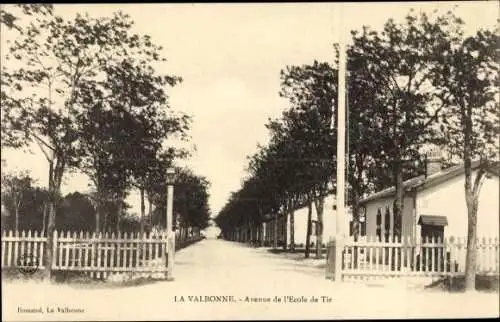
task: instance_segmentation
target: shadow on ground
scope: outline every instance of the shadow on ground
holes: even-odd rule
[[[432,290],[444,290],[450,292],[463,292],[465,289],[465,276],[457,276],[450,278],[444,278],[434,282],[431,284],[426,286],[425,289]],[[500,287],[499,276],[494,276],[476,275],[476,290],[486,292],[499,292]]]
[[[304,250],[297,250],[294,252],[287,251],[282,249],[267,249],[264,253],[266,257],[273,257],[300,263],[302,264],[294,264],[295,268],[293,269],[284,269],[289,270],[301,271],[305,273],[311,272],[311,269],[323,272],[326,265],[324,257],[320,259],[316,258],[313,250],[310,254],[310,258],[305,258],[304,254]],[[463,292],[465,288],[465,276],[456,276],[452,278],[445,277],[431,283],[422,281],[418,282],[400,283],[402,285],[413,285],[409,288],[417,288],[429,291],[444,291],[452,293],[456,293]],[[476,290],[483,292],[500,292],[500,283],[498,275],[494,276],[476,275]],[[392,282],[388,280],[365,281],[365,285],[372,287],[384,287]],[[310,269],[303,270],[300,268],[308,268]]]
[[[280,249],[267,249],[266,253],[267,257],[282,258],[295,261],[298,262],[305,262],[324,261],[326,260],[326,256],[322,255],[322,257],[318,259],[313,251],[311,251],[309,257],[306,258],[304,254],[304,250],[289,251]],[[274,255],[282,255],[279,257]],[[323,254],[325,253],[324,251]]]
[[[88,289],[89,288],[100,288],[107,289],[129,287],[134,287],[153,284],[166,281],[164,278],[158,278],[139,276],[131,276],[124,279],[114,281],[110,279],[105,280],[101,279],[94,279],[82,273],[76,272],[67,272],[54,272],[53,284],[57,285],[58,284],[68,286],[74,288]],[[20,283],[29,282],[33,282],[37,283],[44,282],[44,273],[42,269],[30,275],[23,274],[16,269],[2,269],[2,281],[7,282]]]
[[[268,252],[275,254],[287,253],[290,254],[304,254],[305,252],[305,248],[297,248],[292,251],[289,249],[285,250],[281,248],[282,249],[274,249],[270,248],[272,249],[268,249]],[[316,250],[313,246],[310,250],[311,257],[315,255]],[[327,250],[326,249],[322,249],[321,252],[322,254],[326,254],[327,252]]]

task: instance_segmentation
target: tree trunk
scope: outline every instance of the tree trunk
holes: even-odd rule
[[[278,212],[276,212],[274,213],[273,226],[273,249],[276,249],[278,246]]]
[[[363,193],[362,189],[363,185],[363,181],[364,157],[362,154],[356,154],[354,162],[354,170],[349,177],[352,182],[352,187],[353,187],[351,195],[352,199],[352,204],[353,226],[353,238],[356,243],[361,233],[360,212],[360,197]],[[357,255],[357,252],[354,253]]]
[[[256,221],[254,228],[254,234],[253,245],[254,247],[258,247],[259,241],[259,230],[260,224],[257,222]]]
[[[58,174],[56,170],[58,168],[57,163],[54,170],[54,162],[49,160],[49,171],[48,206],[48,215],[47,236],[46,245],[44,255],[44,263],[45,267],[44,278],[49,280],[53,280],[52,267],[53,258],[54,234],[55,229],[56,209],[56,198],[58,194],[60,185],[60,181],[56,179]]]
[[[478,201],[473,195],[471,189],[466,189],[466,200],[468,216],[467,239],[466,261],[465,266],[465,291],[475,291],[476,268],[477,252],[476,246],[477,232],[477,213]]]
[[[402,218],[404,209],[404,192],[403,181],[402,164],[400,159],[398,159],[395,164],[394,169],[396,197],[395,202],[395,207],[393,210],[393,223],[395,218]],[[391,227],[389,232],[385,232],[387,236],[392,237],[393,233],[393,227]],[[386,241],[389,241],[387,237]]]
[[[49,165],[48,192],[49,192],[48,201],[49,207],[46,245],[44,255],[44,264],[45,266],[44,279],[53,280],[52,267],[53,257],[54,235],[56,220],[56,212],[57,198],[59,198],[60,192],[60,188],[66,165],[66,161],[63,154],[58,153],[58,149],[55,149],[51,159],[46,154]]]
[[[102,206],[103,194],[102,190],[102,186],[99,181],[98,183],[97,181],[96,188],[96,192],[95,209],[95,230],[96,234],[100,233],[102,228],[101,225]]]
[[[49,279],[53,279],[52,271],[53,253],[54,238],[54,234],[56,223],[56,211],[57,197],[59,194],[59,189],[60,185],[56,186],[52,185],[49,189],[49,195],[50,193],[48,208],[48,215],[47,238],[47,244],[45,250],[45,264],[46,270],[45,277]],[[51,185],[49,182],[49,186]]]
[[[259,247],[262,247],[264,244],[264,223],[262,214],[262,210],[260,208],[259,210],[260,214],[259,231]]]
[[[150,196],[148,195],[149,212],[149,216],[148,214],[149,220],[149,226],[151,229],[152,225],[152,221],[153,207],[152,201]]]
[[[353,201],[352,205],[353,221],[352,220],[353,238],[356,243],[357,243],[360,232],[359,210],[360,206],[359,205],[359,197],[358,193],[355,188],[354,190],[353,188]],[[353,268],[357,268],[358,258],[358,246],[355,246],[353,250],[353,262],[356,266]]]
[[[353,191],[353,197],[352,208],[353,220],[352,224],[353,234],[353,238],[356,243],[360,234],[360,226],[359,209],[360,211],[359,199],[360,199],[358,194],[357,191]]]
[[[16,205],[15,208],[15,231],[18,232],[19,228],[19,206]]]
[[[107,207],[103,207],[103,223],[102,230],[103,232],[107,232],[108,231],[109,223],[109,215]]]
[[[260,247],[260,239],[261,229],[261,225],[260,221],[257,221],[255,225],[255,239],[254,244],[255,242],[255,247]]]
[[[317,229],[316,250],[316,258],[321,258],[322,256],[323,233],[323,219],[324,199],[326,199],[322,196],[318,197],[315,202],[317,213]]]
[[[55,224],[55,219],[56,215],[55,210],[55,200],[54,193],[53,190],[50,194],[48,208],[48,214],[47,237],[47,245],[44,252],[45,256],[45,271],[44,278],[51,280],[53,279],[52,271],[53,253],[54,238]]]
[[[468,217],[467,238],[466,263],[465,264],[465,292],[475,291],[476,270],[477,256],[477,213],[479,201],[479,196],[482,184],[485,177],[485,172],[482,163],[474,181],[474,185],[472,185],[472,166],[471,158],[466,157],[464,161],[465,173],[465,193]],[[467,152],[471,150],[470,149],[465,151]]]
[[[144,233],[145,217],[145,200],[144,187],[141,187],[140,190],[140,199],[141,205],[140,203],[141,212],[140,229],[141,237]]]
[[[313,200],[309,199],[308,204],[308,209],[307,226],[306,239],[305,254],[305,258],[309,258],[310,246],[310,241],[312,226],[312,201]]]
[[[95,212],[96,210],[95,217],[95,231],[97,234],[101,231],[101,227],[100,223],[101,219],[101,206],[99,201],[97,201],[96,207]]]
[[[116,225],[116,231],[119,235],[120,229],[120,220],[122,216],[123,208],[123,197],[120,193],[120,196],[118,202],[117,212]]]
[[[295,251],[295,236],[294,217],[294,212],[295,212],[293,203],[291,203],[290,212],[290,251],[293,252]]]
[[[43,208],[42,229],[42,236],[45,236],[46,229],[46,225],[48,213],[48,202],[49,201],[45,200]]]
[[[289,207],[288,206],[288,201],[286,201],[286,203],[282,220],[282,228],[281,228],[283,240],[283,248],[286,252],[287,249],[288,233],[288,232],[287,228]]]
[[[246,241],[250,243],[250,245],[253,237],[253,224],[250,220],[250,222],[248,222],[247,231],[247,236],[248,236]]]

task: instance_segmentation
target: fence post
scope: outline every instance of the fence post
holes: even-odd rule
[[[173,230],[173,200],[175,172],[174,168],[167,168],[166,173],[167,194],[166,217],[166,277],[168,281],[173,281],[174,252],[175,254],[175,233]]]

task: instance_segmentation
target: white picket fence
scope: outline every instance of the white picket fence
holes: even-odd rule
[[[59,233],[55,231],[54,236],[52,269],[59,271],[69,271],[86,272],[95,277],[101,278],[116,273],[164,273],[166,269],[164,257],[167,248],[167,240],[163,234],[113,233],[79,233],[73,232]],[[46,244],[46,236],[42,236],[39,232],[4,232],[2,234],[1,267],[5,268],[22,266],[22,258],[30,257],[36,259],[39,269],[45,268],[44,255]]]
[[[398,277],[428,277],[432,278],[461,275],[465,273],[466,244],[467,238],[450,238],[442,240],[432,239],[419,240],[412,243],[411,239],[387,242],[378,241],[374,238],[356,242],[349,240],[345,242],[343,252],[342,275],[344,279],[364,279]],[[481,238],[476,240],[477,250],[477,259],[476,263],[477,273],[483,275],[499,275],[499,238]]]

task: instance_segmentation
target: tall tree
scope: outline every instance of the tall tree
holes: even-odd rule
[[[289,99],[291,106],[291,111],[285,117],[285,122],[289,122],[291,144],[295,145],[301,150],[299,154],[306,163],[305,173],[309,177],[307,181],[311,190],[317,213],[318,233],[316,247],[316,254],[318,258],[322,256],[323,232],[323,214],[325,197],[332,188],[333,176],[335,167],[336,137],[336,125],[332,123],[332,116],[336,111],[337,75],[337,71],[328,64],[315,61],[312,65],[294,66],[288,67],[281,73],[282,83],[281,96]]]
[[[17,175],[15,174],[7,174],[2,177],[2,198],[5,198],[13,209],[14,215],[15,220],[14,229],[17,233],[19,230],[19,219],[21,207],[25,205],[22,203],[26,200],[25,196],[29,191],[32,187],[34,181],[26,171]]]
[[[56,207],[63,176],[67,170],[76,168],[81,160],[81,124],[80,120],[91,100],[103,101],[110,91],[99,90],[103,76],[130,69],[132,71],[141,70],[152,77],[153,71],[151,65],[130,62],[135,53],[148,51],[152,44],[148,36],[140,37],[129,32],[133,24],[128,16],[119,12],[110,17],[93,19],[86,15],[78,15],[72,20],[65,20],[58,16],[46,19],[39,19],[28,26],[9,48],[9,54],[6,59],[15,59],[17,68],[8,69],[2,65],[2,135],[5,144],[14,147],[27,146],[32,143],[36,143],[47,159],[49,167],[48,235],[45,262],[52,262],[52,235],[55,225]],[[162,90],[145,83],[145,89],[138,86],[133,90],[155,94]],[[157,104],[142,107],[147,110],[155,109]],[[166,82],[172,82],[171,77],[161,78]],[[88,94],[97,88],[93,97]],[[51,276],[51,270],[47,269],[47,275]],[[153,59],[164,60],[153,55]]]
[[[178,228],[197,227],[202,229],[208,226],[210,215],[210,209],[208,201],[209,197],[208,191],[210,184],[205,177],[194,174],[190,169],[176,167],[176,177],[174,187],[174,199],[173,203],[174,213],[179,213],[181,224]],[[165,217],[167,194],[166,180],[158,180],[147,194],[151,194],[151,199],[155,207],[152,220],[153,224],[165,227]],[[168,165],[165,161],[162,166],[165,171],[162,171],[161,179],[163,179]]]
[[[63,231],[89,231],[87,232],[95,231],[94,212],[93,206],[86,195],[78,192],[74,192],[63,197],[60,204],[58,206],[58,215],[56,219],[56,226],[58,230]]]
[[[107,78],[90,84],[86,88],[86,100],[82,101],[82,105],[86,105],[88,113],[82,116],[82,123],[86,124],[84,146],[87,157],[86,167],[90,172],[96,186],[102,194],[112,195],[120,199],[126,189],[132,184],[139,188],[141,195],[141,227],[144,231],[145,202],[146,182],[151,168],[162,148],[163,140],[173,135],[180,135],[184,140],[189,124],[188,115],[175,115],[170,111],[166,86],[174,86],[182,79],[174,76],[157,74],[153,67],[158,62],[165,61],[161,54],[161,47],[154,44],[148,35],[141,36],[133,34],[129,37],[135,41],[127,45],[127,54],[115,57],[114,61],[108,63],[102,68]],[[106,177],[114,181],[106,186]]]
[[[2,218],[2,229],[29,230],[34,230],[39,232],[43,232],[45,228],[44,217],[44,212],[45,202],[47,198],[47,191],[40,187],[31,184],[27,185],[23,185],[20,203],[16,196],[2,192],[2,200],[5,204],[7,213]],[[58,207],[58,216],[56,219],[56,229],[64,231],[94,231],[95,227],[94,218],[94,209],[88,195],[75,192],[62,197]],[[16,223],[16,217],[11,215],[18,212],[18,223]],[[27,177],[32,182],[34,182],[31,178]],[[5,185],[7,181],[1,182]]]
[[[19,231],[26,230],[34,230],[43,233],[44,227],[44,207],[47,196],[47,191],[44,189],[36,186],[32,186],[23,192],[19,210],[19,218],[18,229]],[[13,201],[9,195],[2,195],[2,203],[4,207],[2,215],[2,230],[15,230],[15,218],[13,215],[15,212],[15,206]]]
[[[312,232],[312,208],[313,204],[312,203],[312,199],[309,199],[307,206],[308,206],[307,223],[306,239],[305,252],[305,258],[309,258],[310,248],[310,240]]]
[[[440,124],[451,152],[454,156],[463,160],[465,172],[465,197],[467,208],[468,221],[467,230],[467,247],[465,272],[466,278],[465,286],[467,291],[475,290],[477,246],[477,214],[481,187],[487,174],[487,169],[494,162],[498,162],[499,154],[498,150],[500,129],[499,122],[499,88],[500,84],[498,46],[500,42],[500,30],[498,24],[495,30],[480,30],[473,36],[450,38],[449,42],[440,44],[440,54],[436,56],[435,80],[434,85],[439,88],[442,101],[446,104],[445,112],[442,116]],[[479,169],[474,176],[472,164],[474,160],[479,160],[480,164]],[[461,31],[463,23],[461,19],[454,18],[455,24]]]
[[[365,26],[361,32],[352,31],[354,45],[349,50],[352,55],[359,57],[356,69],[369,84],[371,94],[372,122],[377,131],[378,135],[372,138],[372,144],[380,147],[380,158],[391,170],[392,182],[396,189],[395,216],[402,217],[404,192],[403,187],[404,178],[403,174],[408,162],[419,158],[419,151],[424,144],[431,142],[437,137],[435,124],[444,105],[437,98],[432,88],[434,62],[433,58],[439,51],[437,44],[446,43],[451,32],[449,14],[432,18],[424,13],[418,15],[410,11],[403,23],[396,23],[393,19],[389,19],[381,32],[374,31]]]
[[[130,139],[134,132],[126,126],[130,124],[125,117],[120,117],[116,111],[110,110],[104,110],[101,105],[96,105],[87,108],[87,113],[83,114],[80,121],[82,131],[80,148],[82,153],[82,161],[80,165],[80,169],[89,176],[96,190],[94,197],[95,212],[96,216],[95,221],[95,228],[97,233],[102,229],[107,230],[108,227],[102,227],[101,223],[102,219],[101,216],[104,211],[104,223],[110,223],[107,219],[107,212],[104,206],[109,201],[118,199],[120,204],[126,190],[130,185],[130,170],[127,161],[124,147]]]

